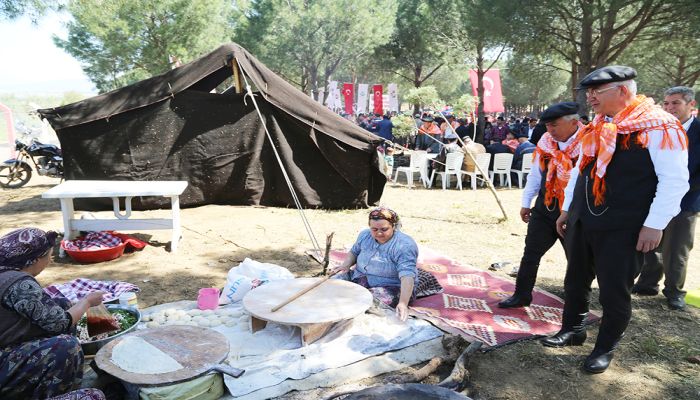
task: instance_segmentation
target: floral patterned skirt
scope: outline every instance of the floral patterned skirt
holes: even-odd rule
[[[78,386],[82,378],[84,357],[78,339],[74,336],[65,334],[43,339],[38,339],[0,349],[0,398],[8,400],[13,399],[44,399],[65,394]],[[67,397],[71,399],[82,399],[86,397]]]
[[[397,286],[390,286],[370,287],[366,276],[359,276],[351,280],[349,273],[341,273],[336,276],[336,279],[340,279],[350,281],[366,288],[367,288],[376,300],[390,307],[395,308],[399,301],[401,288]]]

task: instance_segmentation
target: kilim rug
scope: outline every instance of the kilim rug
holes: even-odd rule
[[[517,341],[550,335],[560,330],[563,307],[563,299],[538,288],[534,288],[532,304],[528,307],[502,309],[497,306],[498,302],[512,295],[515,287],[514,281],[458,262],[427,248],[420,246],[418,267],[433,274],[444,288],[442,293],[415,300],[409,307],[413,316],[429,321],[442,330],[463,336],[469,341],[479,340],[487,347],[496,347]],[[347,253],[342,251],[332,251],[331,260],[337,262],[342,261]],[[597,314],[591,313],[587,322],[591,324],[600,318]]]

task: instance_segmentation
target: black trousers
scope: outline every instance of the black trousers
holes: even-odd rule
[[[603,231],[588,231],[580,220],[567,229],[566,242],[568,261],[564,286],[565,292],[565,301],[563,319],[563,328],[571,328],[582,323],[582,319],[589,310],[592,280],[597,278],[600,291],[599,300],[603,309],[603,315],[595,348],[606,351],[612,350],[625,331],[631,318],[631,289],[643,263],[643,253],[635,251],[640,229]]]
[[[530,295],[535,285],[538,270],[541,258],[559,239],[563,247],[563,242],[556,232],[556,221],[543,215],[533,208],[528,225],[524,253],[521,260],[516,280],[516,285],[515,294],[520,295]]]
[[[662,242],[658,248],[645,254],[645,262],[636,285],[643,288],[658,289],[659,282],[665,276],[663,293],[667,298],[684,297],[687,291],[683,290],[685,280],[689,254],[693,247],[696,219],[696,212],[682,211],[673,218],[664,230]]]

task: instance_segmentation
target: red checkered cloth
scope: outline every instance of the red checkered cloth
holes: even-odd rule
[[[106,302],[117,299],[122,293],[131,292],[139,292],[139,287],[128,282],[116,281],[96,281],[84,278],[78,278],[72,281],[62,284],[56,284],[45,287],[44,290],[51,298],[60,297],[64,297],[73,302],[76,302],[85,297],[91,292],[100,291],[106,292],[102,300]]]
[[[104,249],[116,247],[122,243],[122,239],[114,235],[111,232],[103,231],[97,232],[88,232],[84,237],[73,240],[64,240],[63,242],[66,250],[75,251],[84,251]]]

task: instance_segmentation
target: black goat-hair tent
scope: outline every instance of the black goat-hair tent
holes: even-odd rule
[[[60,107],[38,110],[57,132],[63,152],[67,180],[185,180],[190,183],[180,200],[183,207],[211,204],[257,205],[294,207],[294,202],[250,96],[230,90],[220,94],[210,92],[234,74],[235,62],[255,89],[256,101],[295,190],[303,207],[333,209],[366,207],[379,201],[386,181],[379,167],[376,148],[381,139],[330,111],[275,74],[239,45],[232,43],[220,47],[208,55],[165,73],[95,97]],[[167,199],[147,197],[134,200],[134,209],[167,207]],[[93,199],[79,204],[90,209],[109,207],[111,203]]]

